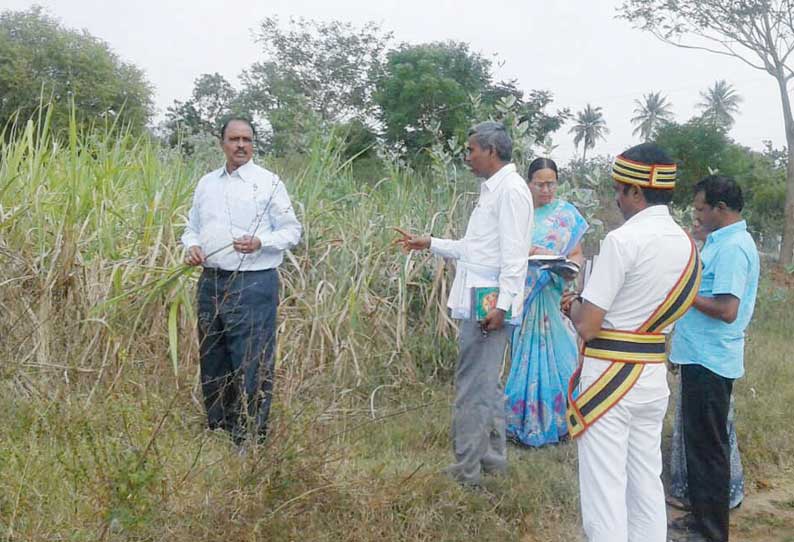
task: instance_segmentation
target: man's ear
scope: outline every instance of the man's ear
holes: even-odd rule
[[[728,208],[727,204],[723,201],[719,201],[717,205],[717,208],[721,211],[727,211],[728,209]]]

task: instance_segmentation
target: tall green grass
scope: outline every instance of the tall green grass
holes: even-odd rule
[[[189,159],[116,127],[52,139],[45,115],[5,134],[0,152],[0,531],[8,540],[489,540],[569,540],[577,537],[579,520],[574,446],[533,451],[513,450],[508,478],[487,480],[485,493],[468,493],[436,473],[449,459],[450,374],[455,360],[454,327],[444,309],[450,274],[444,262],[425,255],[403,256],[390,245],[393,225],[450,236],[460,234],[474,196],[475,182],[441,155],[433,155],[433,169],[421,174],[387,161],[375,176],[363,176],[341,158],[334,133],[316,138],[308,155],[265,162],[283,177],[304,227],[304,238],[281,267],[282,282],[276,398],[268,443],[241,456],[222,434],[206,432],[198,382],[193,291],[197,270],[184,267],[178,242],[196,179],[222,163],[220,153]],[[740,436],[751,476],[773,477],[790,468],[794,443],[782,427],[793,387],[782,384],[793,375],[786,345],[794,321],[786,308],[792,293],[766,284],[748,347],[748,378],[737,386]]]
[[[153,372],[161,368],[172,383],[181,384],[195,372],[192,301],[192,284],[198,271],[182,266],[179,240],[195,182],[206,170],[222,163],[219,152],[213,164],[189,161],[145,138],[136,138],[114,128],[86,135],[73,131],[66,142],[50,139],[45,118],[41,129],[29,121],[0,150],[0,188],[2,251],[7,262],[5,291],[18,316],[4,345],[19,368],[33,365],[85,372],[115,368],[124,360],[146,360]],[[354,180],[350,165],[341,161],[338,151],[339,139],[332,134],[316,140],[309,155],[286,165],[271,164],[283,175],[304,226],[304,239],[288,256],[283,271],[280,360],[298,384],[315,373],[332,373],[341,384],[359,383],[382,372],[414,375],[447,363],[432,356],[433,348],[418,355],[412,345],[416,330],[435,329],[450,337],[451,325],[443,315],[444,265],[426,266],[424,257],[405,258],[389,244],[397,225],[449,234],[456,227],[468,201],[460,181],[446,174],[431,181],[396,168],[365,184]]]

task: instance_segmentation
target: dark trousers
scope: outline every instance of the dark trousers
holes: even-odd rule
[[[730,451],[727,423],[733,380],[720,376],[700,365],[681,365],[681,401],[689,493],[692,511],[699,525],[702,534],[715,542],[725,542],[729,541]]]
[[[222,428],[229,432],[238,443],[251,433],[264,438],[272,399],[276,321],[276,313],[278,302],[278,273],[274,270],[234,272],[205,269],[198,282],[198,330],[200,345],[201,384],[210,428]]]

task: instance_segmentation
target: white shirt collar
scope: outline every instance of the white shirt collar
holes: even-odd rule
[[[231,177],[236,173],[244,182],[250,180],[250,176],[252,168],[254,164],[252,159],[251,159],[231,173],[228,172],[226,164],[221,167],[219,177],[223,177],[227,175]]]
[[[501,182],[508,174],[516,171],[516,166],[512,163],[508,163],[501,168],[482,184],[491,192],[495,191],[498,187]]]
[[[652,205],[640,211],[627,220],[625,224],[641,221],[653,217],[658,217],[662,216],[669,217],[670,215],[669,208],[665,205]]]

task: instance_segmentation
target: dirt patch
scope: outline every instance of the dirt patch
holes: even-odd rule
[[[775,286],[790,289],[794,289],[794,272],[788,272],[786,269],[779,265],[772,265],[769,270],[769,276]]]
[[[794,477],[773,482],[760,482],[756,484],[756,489],[747,493],[741,506],[731,512],[730,523],[731,527],[731,540],[737,542],[794,542]],[[668,518],[674,519],[686,513],[668,506]]]

